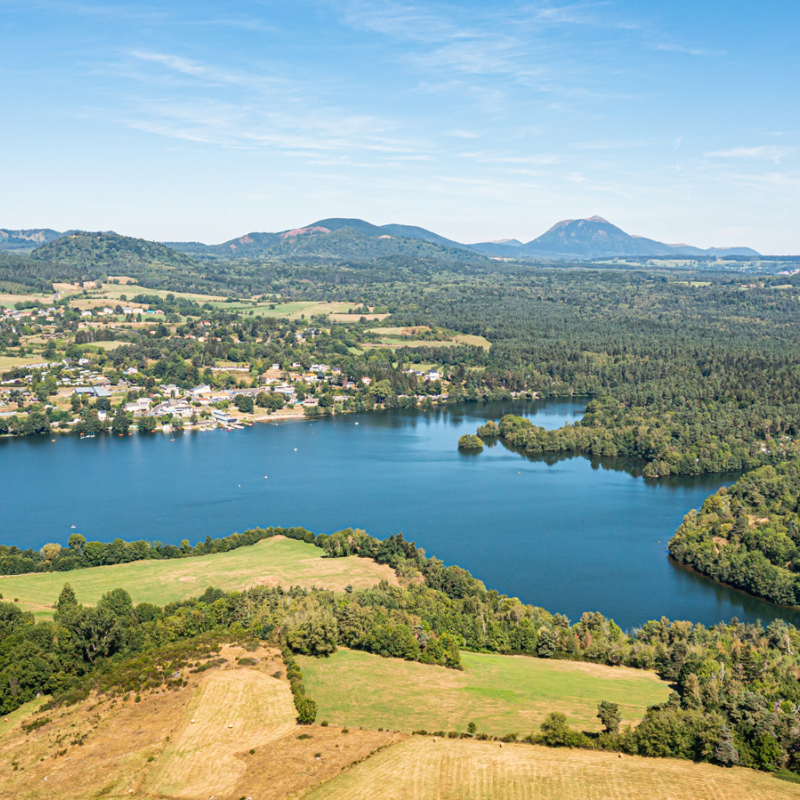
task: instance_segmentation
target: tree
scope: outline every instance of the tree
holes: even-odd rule
[[[239,394],[234,399],[234,405],[243,413],[253,413],[254,409],[254,401],[252,396]]]
[[[317,712],[317,707],[315,701],[305,696],[297,696],[295,699],[295,705],[298,713],[297,720],[299,724],[308,725],[313,724],[316,718]]]
[[[157,424],[155,417],[151,417],[147,416],[139,419],[138,424],[138,428],[139,432],[153,433],[156,430]]]
[[[127,414],[121,409],[121,408],[118,409],[111,426],[112,433],[119,435],[127,435],[131,422]]]
[[[469,434],[465,434],[458,439],[458,448],[461,450],[473,451],[482,450],[484,445],[483,441],[478,436]]]
[[[550,629],[546,629],[540,633],[536,650],[539,657],[545,658],[549,658],[556,652],[558,645],[558,637],[556,633]]]
[[[41,548],[40,552],[46,562],[50,563],[58,557],[62,549],[61,545],[57,543],[48,543]]]
[[[582,745],[584,737],[579,733],[571,729],[567,723],[567,718],[563,713],[557,712],[550,712],[540,726],[540,739],[543,744],[554,747],[561,746],[574,747]]]
[[[336,650],[338,628],[336,620],[332,614],[314,601],[307,603],[305,607],[288,619],[286,625],[286,640],[292,650],[308,655],[328,655]]]
[[[59,616],[77,608],[79,605],[77,598],[74,591],[69,583],[65,583],[59,596],[56,606]]]
[[[621,721],[621,714],[618,704],[605,701],[601,701],[598,705],[598,717],[604,726],[606,732],[610,734],[618,734]]]
[[[730,730],[727,726],[723,726],[720,733],[720,737],[714,751],[714,761],[719,764],[726,767],[731,767],[735,765],[739,762],[739,756],[733,741],[733,738]]]

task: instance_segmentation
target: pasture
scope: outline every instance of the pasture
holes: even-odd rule
[[[365,588],[376,584],[383,578],[397,584],[397,577],[391,568],[356,556],[339,559],[325,559],[321,549],[301,541],[274,536],[255,545],[227,552],[175,560],[149,560],[63,572],[30,574],[0,578],[0,592],[7,601],[18,600],[21,608],[32,611],[41,618],[52,617],[53,607],[64,584],[69,581],[81,603],[93,606],[104,593],[116,588],[126,588],[135,603],[148,602],[162,606],[167,603],[199,595],[210,585],[227,591],[240,590],[254,585],[320,587],[341,591],[349,584],[356,588]]]
[[[327,659],[298,658],[310,696],[318,703],[319,717],[335,724],[396,729],[407,732],[420,729],[465,731],[472,720],[477,724],[479,732],[501,735],[513,732],[523,736],[533,732],[550,711],[559,711],[567,715],[569,723],[580,730],[599,731],[603,728],[596,716],[598,701],[605,700],[619,704],[624,724],[637,724],[647,707],[668,700],[669,686],[652,672],[577,662],[462,652],[463,671],[381,657],[351,650],[340,650]]]

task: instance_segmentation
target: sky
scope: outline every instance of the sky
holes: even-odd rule
[[[419,225],[462,242],[535,238],[559,220],[599,214],[632,234],[705,247],[747,245],[770,254],[800,254],[800,4],[794,0],[615,0],[582,3],[510,2],[407,3],[402,0],[186,1],[0,0],[0,227],[106,230],[162,241],[189,240],[217,243],[251,231],[281,231],[332,216]]]

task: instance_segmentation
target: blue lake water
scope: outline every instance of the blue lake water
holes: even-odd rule
[[[576,620],[584,610],[599,610],[627,629],[661,615],[711,624],[734,616],[749,621],[781,618],[800,624],[800,615],[719,585],[672,563],[667,557],[666,544],[687,511],[700,506],[706,496],[736,476],[649,480],[634,476],[619,463],[595,464],[584,458],[527,459],[497,443],[478,454],[462,454],[455,448],[459,436],[506,412],[523,413],[549,429],[580,417],[582,402],[546,401],[533,403],[471,404],[430,412],[394,411],[256,426],[246,430],[187,434],[97,438],[83,441],[71,436],[0,441],[0,543],[37,548],[49,540],[65,543],[73,528],[90,539],[198,540],[256,526],[301,525],[318,533],[358,526],[381,538],[400,531],[445,563],[463,565],[490,587]]]

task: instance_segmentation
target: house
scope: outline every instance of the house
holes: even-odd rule
[[[233,417],[225,411],[218,409],[212,409],[211,411],[213,419],[220,424],[228,424],[235,421]]]
[[[433,381],[440,380],[442,376],[437,370],[430,370],[424,375],[425,381]]]
[[[208,384],[202,384],[190,390],[190,394],[193,398],[197,398],[211,393],[212,389]]]
[[[80,395],[86,395],[97,398],[107,398],[111,397],[111,391],[107,388],[103,386],[90,386],[86,387],[75,387],[73,390],[73,394]]]
[[[149,398],[139,398],[138,400],[124,404],[123,411],[134,414],[134,416],[144,414],[148,412],[152,404],[152,400]]]
[[[160,403],[152,408],[148,415],[152,417],[159,417],[170,414],[174,417],[187,419],[191,417],[194,412],[193,407],[184,401],[173,399]]]

